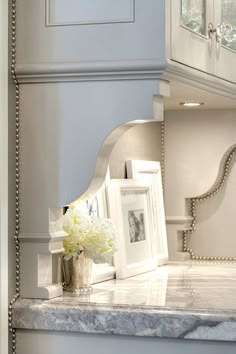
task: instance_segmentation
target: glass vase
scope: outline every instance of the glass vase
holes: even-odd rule
[[[83,294],[92,292],[91,282],[92,266],[92,260],[87,256],[86,252],[81,252],[79,255],[73,256],[67,261],[64,257],[62,266],[63,272],[64,284],[65,282],[64,290],[69,291]]]

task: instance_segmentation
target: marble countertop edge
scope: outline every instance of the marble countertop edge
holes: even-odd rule
[[[154,271],[123,280],[113,280],[93,285],[93,292],[88,295],[79,296],[75,294],[65,292],[63,296],[50,300],[20,299],[13,305],[12,316],[14,328],[24,330],[60,331],[67,332],[151,337],[156,337],[222,341],[236,341],[236,267],[214,266],[216,267],[190,265],[177,266],[172,265],[161,267]]]
[[[182,308],[175,309],[171,308],[153,308],[141,306],[132,306],[84,304],[78,304],[50,303],[50,301],[21,299],[13,306],[13,326],[18,329],[43,330],[88,333],[125,335],[170,338],[179,338],[207,340],[219,340],[236,341],[236,312],[228,310],[224,311],[220,310],[190,310]]]
[[[114,304],[100,304],[95,302],[87,303],[76,303],[72,301],[72,303],[64,301],[59,301],[56,299],[51,300],[19,299],[13,306],[13,313],[17,313],[19,311],[26,311],[38,313],[40,314],[47,310],[48,312],[53,311],[62,312],[73,311],[74,313],[82,311],[85,312],[105,312],[114,313],[118,312],[127,313],[143,313],[153,315],[151,314],[170,316],[170,315],[187,316],[206,316],[210,318],[211,316],[216,317],[235,320],[236,322],[236,310],[226,309],[203,309],[199,308],[189,309],[185,307],[175,307],[162,306],[140,305]]]

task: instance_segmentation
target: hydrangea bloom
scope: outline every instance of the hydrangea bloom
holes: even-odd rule
[[[74,208],[69,208],[63,218],[62,222],[64,231],[68,233],[68,237],[64,240],[64,246],[65,252],[68,257],[75,255],[84,251],[90,259],[91,258],[96,263],[100,263],[109,262],[116,249],[115,244],[115,231],[112,223],[110,219],[89,216]]]

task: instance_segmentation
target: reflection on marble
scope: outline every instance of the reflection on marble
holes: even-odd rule
[[[94,285],[93,294],[80,296],[69,293],[65,293],[63,297],[50,300],[37,300],[21,299],[14,305],[13,314],[13,323],[16,328],[73,331],[92,333],[106,333],[130,335],[215,340],[225,340],[236,341],[236,265],[200,265],[190,263],[186,265],[172,265],[160,267],[155,271],[123,280],[112,280]]]

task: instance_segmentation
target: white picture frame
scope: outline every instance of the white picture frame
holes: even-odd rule
[[[87,207],[91,209],[89,210],[88,211],[90,216],[93,212],[96,216],[104,218],[108,218],[108,213],[107,198],[106,194],[107,184],[110,179],[110,176],[109,167],[106,176],[105,181],[102,186],[99,190],[94,197],[87,201]],[[109,280],[115,278],[115,269],[113,259],[111,263],[112,264],[105,263],[97,264],[93,263],[92,270],[92,277],[91,284],[93,284]],[[96,201],[96,204],[93,209],[91,206],[93,206],[94,201]],[[96,206],[97,204],[97,209],[96,211]]]
[[[116,279],[122,279],[156,269],[157,265],[156,260],[157,254],[154,243],[153,233],[154,229],[152,209],[153,199],[151,184],[140,180],[114,179],[109,181],[107,188],[108,203],[109,209],[109,215],[115,225],[117,232],[117,251],[114,257],[114,263],[116,271]],[[139,224],[139,228],[135,227]],[[134,238],[132,236],[136,234]]]
[[[130,160],[126,161],[127,177],[133,179],[139,179],[151,183],[153,192],[153,205],[152,207],[154,224],[155,246],[157,248],[158,252],[157,262],[159,266],[163,265],[168,263],[168,247],[165,216],[162,182],[161,171],[161,167],[160,162],[156,161],[136,160]]]
[[[111,265],[107,263],[97,264],[93,263],[92,272],[92,278],[91,283],[93,284],[112,279],[116,278],[115,277],[115,268],[112,261]],[[107,173],[106,179],[103,185],[94,198],[97,202],[98,209],[97,210],[97,216],[100,217],[108,218],[108,211],[106,193],[106,188],[110,177],[109,173]]]

